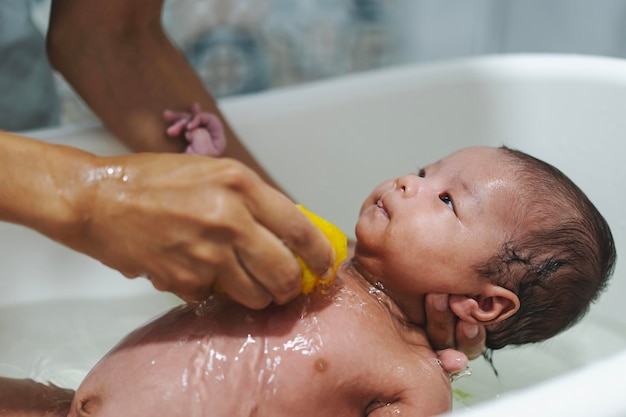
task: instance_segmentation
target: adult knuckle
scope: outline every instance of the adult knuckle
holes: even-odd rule
[[[237,205],[227,199],[223,199],[219,201],[216,201],[203,212],[203,225],[205,233],[212,243],[226,240],[228,238],[238,234],[242,226],[242,219]],[[210,256],[215,251],[203,248],[198,251],[205,251],[204,255]]]
[[[226,262],[227,257],[223,250],[222,250],[212,242],[201,242],[189,250],[194,264],[198,265],[198,267],[207,270],[221,268]],[[209,271],[204,271],[208,278],[211,278],[213,274],[210,274]]]
[[[256,177],[253,171],[252,171],[240,162],[232,159],[222,159],[220,174],[226,186],[231,189],[238,191],[247,189],[255,183]]]

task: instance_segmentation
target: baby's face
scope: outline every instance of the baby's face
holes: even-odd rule
[[[478,293],[484,280],[476,274],[476,267],[498,252],[510,233],[519,200],[511,164],[504,154],[496,148],[476,147],[461,150],[413,174],[386,181],[375,189],[363,204],[356,228],[357,241],[355,255],[358,262],[371,276],[366,276],[371,282],[380,281],[411,317],[411,306],[415,306],[415,314],[421,314],[421,297],[427,293],[441,293],[470,295]]]

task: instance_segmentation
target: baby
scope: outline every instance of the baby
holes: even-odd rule
[[[613,239],[605,221],[582,192],[558,170],[523,153],[505,148],[476,147],[461,150],[415,173],[384,182],[364,201],[356,226],[355,256],[340,267],[335,284],[281,306],[274,306],[262,311],[251,311],[218,294],[202,304],[179,307],[132,333],[101,360],[84,380],[74,398],[69,416],[161,415],[166,416],[309,416],[331,415],[378,416],[397,414],[419,416],[438,414],[451,409],[450,379],[439,365],[423,331],[425,293],[449,293],[451,309],[463,320],[488,326],[488,345],[493,348],[544,340],[573,324],[582,316],[605,285],[615,262]]]
[[[502,213],[487,213],[481,196],[474,185],[464,180],[459,169],[448,169],[448,183],[442,189],[456,187],[460,196],[453,196],[450,190],[440,191],[440,198],[456,216],[460,230],[447,230],[448,240],[457,244],[454,250],[463,252],[468,261],[455,270],[450,258],[457,255],[445,250],[441,252],[434,243],[438,236],[439,245],[446,244],[440,230],[433,236],[426,231],[439,225],[428,217],[417,236],[400,233],[403,226],[383,236],[370,237],[369,224],[361,218],[357,226],[357,254],[362,260],[356,266],[372,283],[376,279],[395,295],[413,322],[423,324],[422,305],[413,305],[414,287],[419,286],[419,294],[430,292],[452,294],[449,305],[461,320],[489,326],[487,346],[496,350],[507,345],[537,342],[548,338],[569,327],[583,316],[592,302],[603,290],[614,267],[616,256],[613,238],[607,223],[581,190],[556,168],[522,152],[502,147],[497,152],[502,160],[501,171],[493,170],[489,188],[495,198],[505,201]],[[170,136],[184,135],[190,144],[186,152],[195,153],[192,149],[212,149],[203,154],[218,157],[226,147],[223,131],[217,118],[202,111],[198,104],[193,104],[191,113],[166,111],[163,117],[172,124],[168,130]],[[396,267],[411,275],[417,259],[426,262],[418,279],[408,277],[403,281],[388,284],[380,267],[373,272],[366,268],[377,268],[368,259],[371,245],[394,259],[404,252],[405,263],[395,262]],[[392,186],[408,181],[403,187],[409,192],[420,185],[411,185],[412,175],[382,184],[365,203],[361,216],[367,211],[380,211],[390,218],[390,210],[382,195]],[[488,297],[458,293],[461,277],[476,273],[493,285]],[[469,233],[468,224],[482,224],[484,230],[479,234],[490,246],[483,247]],[[431,173],[438,173],[445,160],[418,172],[418,177],[431,179]],[[491,256],[478,262],[472,257],[488,247],[493,248]],[[414,215],[408,214],[407,225],[428,214],[421,211]],[[506,189],[505,173],[510,170],[509,180],[517,184],[513,187]],[[496,326],[492,319],[504,320],[520,309],[520,313]],[[431,280],[434,291],[424,291],[425,279]]]

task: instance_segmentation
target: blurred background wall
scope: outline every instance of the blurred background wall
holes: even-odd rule
[[[236,0],[166,0],[163,13],[164,23],[172,39],[181,49],[214,95],[218,97],[248,93],[355,72],[409,63],[447,60],[480,55],[510,53],[569,53],[626,57],[626,2],[621,0]],[[60,76],[52,73],[43,56],[43,40],[47,25],[50,0],[0,0],[0,93],[0,128],[16,130],[96,120]]]

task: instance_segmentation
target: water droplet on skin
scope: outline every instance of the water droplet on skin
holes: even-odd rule
[[[401,414],[401,412],[397,405],[393,403],[388,403],[384,405],[385,409],[383,413],[384,416],[397,415]]]
[[[193,312],[198,316],[202,316],[210,313],[218,307],[220,303],[218,299],[215,295],[210,295],[207,299],[197,304]]]
[[[369,287],[369,293],[372,294],[377,294],[381,292],[384,292],[385,288],[383,284],[379,281],[376,282],[376,283]]]
[[[187,388],[189,384],[189,372],[188,368],[185,368],[182,375],[181,380],[181,384],[183,388]]]
[[[450,383],[451,382],[453,382],[463,377],[469,376],[473,375],[471,369],[468,367],[464,369],[463,370],[452,373],[449,374]]]

